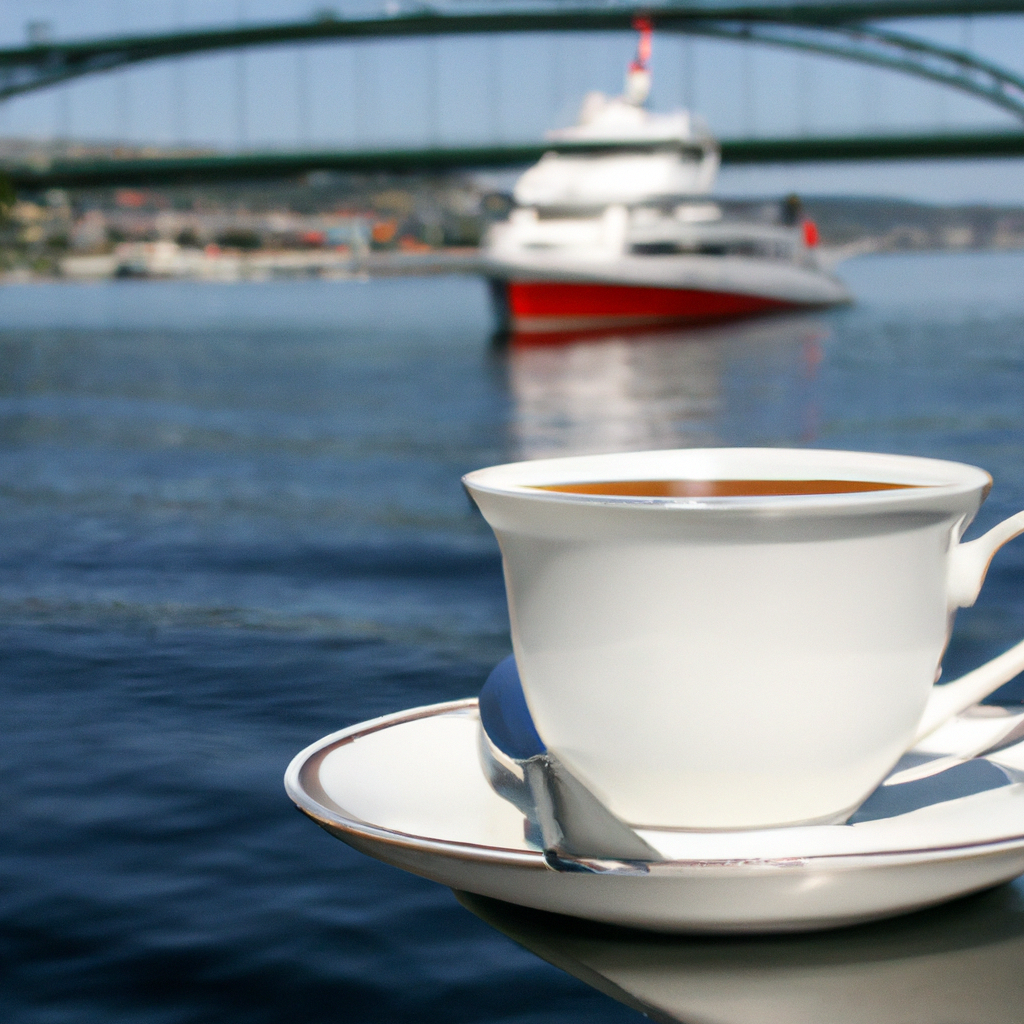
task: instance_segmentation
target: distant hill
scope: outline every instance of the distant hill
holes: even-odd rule
[[[1024,208],[983,205],[943,206],[886,198],[802,196],[805,213],[817,223],[824,245],[839,246],[860,243],[874,251],[942,249],[1007,249],[1024,247]]]

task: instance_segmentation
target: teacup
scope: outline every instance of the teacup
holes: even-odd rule
[[[1024,670],[1024,643],[952,684],[935,686],[957,607],[973,604],[995,550],[1024,529],[1023,512],[968,544],[959,541],[991,487],[990,475],[970,465],[915,457],[835,451],[774,449],[694,449],[548,459],[487,468],[468,474],[463,482],[494,531],[502,551],[514,652],[530,713],[548,749],[618,817],[637,828],[754,828],[841,821],[872,791],[916,740]],[[678,496],[645,497],[646,484],[631,487],[637,494],[574,493],[546,488],[620,481],[704,481]],[[751,481],[792,484],[793,494],[735,494]],[[865,483],[882,489],[813,493],[817,481],[851,487]]]

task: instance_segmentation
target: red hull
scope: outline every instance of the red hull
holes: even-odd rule
[[[791,303],[764,297],[707,291],[596,283],[545,281],[508,281],[505,286],[507,325],[515,341],[521,344],[542,344],[613,331],[642,331],[744,316],[794,307]]]

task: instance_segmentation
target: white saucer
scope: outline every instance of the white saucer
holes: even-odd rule
[[[962,797],[941,790],[943,775],[928,778],[930,801],[912,810],[844,825],[727,832],[641,831],[642,837],[668,859],[654,863],[587,861],[588,870],[567,873],[549,868],[541,851],[524,839],[524,815],[490,789],[479,763],[477,701],[470,699],[405,711],[360,724],[325,737],[296,756],[285,775],[286,791],[301,810],[334,835],[368,855],[449,886],[525,906],[609,923],[665,931],[739,932],[801,930],[837,926],[910,911],[995,885],[1024,872],[1024,784],[1010,781],[1024,764],[1024,744],[999,751],[999,762],[1012,770],[989,787]],[[992,760],[979,759],[959,770],[1000,774]]]

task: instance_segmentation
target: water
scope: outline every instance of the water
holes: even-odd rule
[[[870,257],[843,269],[860,301],[853,308],[656,338],[494,354],[483,286],[465,278],[240,285],[149,284],[16,286],[0,290],[0,612],[5,812],[0,820],[0,1019],[13,1024],[348,1022],[628,1022],[640,1016],[542,962],[465,911],[446,889],[367,859],[327,836],[289,806],[280,779],[290,756],[321,735],[376,714],[471,694],[509,646],[499,562],[491,536],[457,483],[464,471],[519,456],[688,444],[816,445],[902,452],[966,460],[991,470],[997,484],[972,533],[1024,506],[1024,253]],[[946,664],[951,676],[1006,648],[1024,633],[1024,541],[999,554],[977,607],[961,614]],[[1024,698],[1024,687],[1011,683],[1003,698]]]

